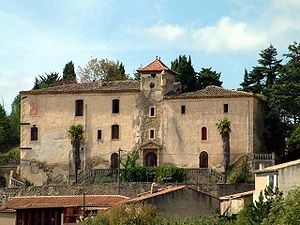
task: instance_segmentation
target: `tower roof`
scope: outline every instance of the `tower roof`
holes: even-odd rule
[[[170,74],[175,75],[179,74],[177,73],[166,66],[160,59],[161,58],[156,58],[156,59],[146,66],[142,68],[137,69],[138,72],[143,74],[147,73],[156,72],[160,72],[165,71]]]

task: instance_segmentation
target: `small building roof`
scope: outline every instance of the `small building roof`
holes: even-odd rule
[[[299,159],[297,160],[296,160],[280,164],[279,164],[272,166],[264,168],[265,169],[255,171],[255,173],[259,173],[274,172],[279,170],[282,169],[293,166],[298,165],[300,164],[300,159]]]
[[[81,207],[85,205],[87,207],[98,207],[103,209],[107,209],[116,205],[126,201],[130,198],[124,196],[116,195],[85,195],[85,197],[82,195],[75,195],[73,196],[32,196],[14,197],[8,200],[6,205],[6,209],[16,209],[39,208],[54,208],[77,207]]]
[[[234,194],[220,197],[219,199],[222,200],[226,200],[239,198],[251,195],[253,195],[254,191],[255,190],[250,190],[252,191],[248,191]]]
[[[229,97],[254,97],[256,96],[252,93],[241,91],[232,90],[224,89],[226,88],[210,85],[212,86],[208,86],[204,89],[198,90],[198,91],[182,93],[181,94],[165,96],[164,98],[167,99],[177,99],[196,98],[210,98]]]
[[[99,93],[116,92],[139,92],[140,90],[140,85],[139,81],[127,80],[123,81],[99,82],[82,83],[64,84],[53,87],[26,91],[21,91],[20,94],[50,94],[71,93],[96,93],[101,92]]]
[[[143,74],[146,73],[151,73],[151,72],[155,73],[165,71],[169,73],[170,74],[174,75],[178,75],[178,73],[177,73],[166,66],[160,59],[161,58],[156,58],[156,59],[146,66],[141,68],[137,69],[138,72]]]

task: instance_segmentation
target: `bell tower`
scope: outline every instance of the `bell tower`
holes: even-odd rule
[[[157,58],[148,65],[146,67],[140,68],[137,70],[141,75],[140,86],[141,84],[141,91],[148,92],[156,92],[158,95],[159,91],[162,95],[164,95],[174,90],[175,76],[178,74],[169,68],[161,61],[160,57],[155,57]]]

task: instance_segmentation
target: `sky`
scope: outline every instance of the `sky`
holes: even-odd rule
[[[4,103],[6,109],[9,113],[11,103],[20,90],[30,90],[33,86],[35,77],[51,72],[59,72],[61,76],[65,64],[72,60],[77,71],[78,65],[82,67],[93,58],[119,60],[125,65],[126,73],[131,74],[138,68],[147,65],[158,55],[167,66],[181,54],[191,55],[193,64],[196,71],[209,67],[221,73],[221,79],[225,88],[233,89],[238,88],[243,79],[244,69],[250,69],[256,65],[260,50],[267,48],[271,43],[278,51],[278,58],[284,58],[283,54],[287,52],[287,47],[295,41],[299,42],[300,34],[300,0],[181,0],[84,0],[0,0],[0,103]]]

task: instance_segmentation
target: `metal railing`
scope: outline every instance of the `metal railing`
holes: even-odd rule
[[[9,187],[11,187],[12,188],[25,186],[25,183],[18,180],[12,177],[11,176],[9,183]]]

